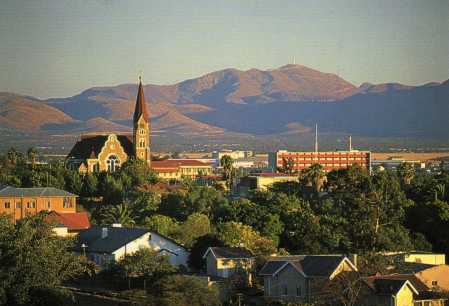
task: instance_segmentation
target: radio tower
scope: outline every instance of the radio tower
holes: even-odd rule
[[[315,130],[315,153],[319,152],[318,151],[318,126],[316,123]]]

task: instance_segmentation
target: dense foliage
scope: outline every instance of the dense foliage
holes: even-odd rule
[[[319,166],[315,165],[300,175],[299,183],[276,183],[269,191],[256,191],[246,198],[235,199],[220,189],[207,186],[199,186],[188,180],[176,188],[160,188],[155,175],[144,163],[134,160],[127,161],[118,172],[81,175],[58,164],[44,165],[35,164],[35,151],[23,154],[12,149],[0,159],[0,182],[16,186],[55,186],[81,195],[80,202],[91,214],[92,222],[99,224],[121,223],[125,225],[145,227],[157,231],[201,252],[207,239],[221,241],[216,245],[244,246],[261,255],[269,254],[281,248],[291,253],[370,253],[380,251],[432,250],[449,254],[449,174],[444,172],[436,174],[417,172],[405,164],[396,171],[376,171],[371,175],[356,167],[325,174]],[[225,178],[230,181],[232,160],[223,160]],[[200,267],[197,261],[194,266]]]

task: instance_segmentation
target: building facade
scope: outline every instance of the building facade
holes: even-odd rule
[[[131,157],[145,161],[149,166],[151,165],[150,142],[150,124],[144,96],[143,86],[140,80],[139,84],[133,119],[133,132],[132,136],[112,133],[92,134],[82,135],[80,140],[77,142],[68,155],[66,161],[67,167],[82,173],[105,171],[114,172]]]
[[[291,172],[298,173],[314,164],[320,164],[323,168],[324,171],[328,172],[334,170],[345,169],[353,165],[358,165],[370,172],[371,170],[371,152],[367,151],[350,150],[348,151],[335,151],[321,152],[317,151],[305,152],[296,152],[284,150],[280,150],[269,154],[268,166],[271,171],[276,172],[282,171],[283,167],[286,162],[291,162],[292,166]]]
[[[198,160],[190,159],[169,159],[165,160],[157,161],[152,161],[152,168],[158,176],[159,178],[170,181],[171,180],[181,180],[182,178],[186,178],[195,179],[202,176],[209,176],[213,173],[213,168],[211,163],[203,162]]]
[[[52,187],[38,188],[18,188],[7,186],[0,189],[0,214],[5,214],[10,215],[14,223],[28,215],[36,214],[42,211],[53,211],[63,213],[76,213],[76,195],[63,190],[57,189]]]

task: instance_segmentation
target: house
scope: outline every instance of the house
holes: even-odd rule
[[[248,277],[247,281],[250,285],[252,281],[251,271],[252,273],[255,263],[255,256],[247,249],[239,247],[209,247],[204,254],[202,259],[206,259],[207,275],[214,277],[224,278],[228,278],[235,274],[236,272],[241,271],[246,273]]]
[[[440,265],[446,263],[445,254],[428,252],[421,252],[414,251],[410,252],[391,252],[383,253],[384,255],[389,256],[395,257],[398,261],[402,262],[415,263],[419,263],[431,265]]]
[[[87,212],[71,213],[62,213],[54,211],[51,211],[45,218],[46,221],[55,224],[54,231],[58,236],[66,237],[67,236],[74,236],[78,234],[81,230],[85,230],[90,228],[90,223]]]
[[[68,155],[66,161],[67,168],[77,170],[82,173],[104,171],[114,172],[131,157],[145,161],[150,166],[151,162],[150,149],[150,126],[142,82],[139,83],[133,119],[133,135],[122,135],[113,133],[93,134],[83,135],[80,140],[76,143]]]
[[[429,288],[414,275],[400,274],[394,274],[392,275],[378,275],[365,278],[364,282],[370,290],[362,295],[359,303],[364,306],[385,305],[403,306],[407,305],[422,306],[444,306],[446,301],[438,292],[429,291]]]
[[[366,280],[366,283],[371,290],[369,294],[364,295],[360,304],[364,306],[409,306],[414,305],[414,296],[419,294],[416,288],[412,284],[411,282],[405,279],[393,279],[378,277],[380,278],[375,278]]]
[[[248,176],[241,178],[237,186],[239,194],[242,196],[248,195],[249,191],[254,190],[261,190],[265,191],[271,186],[276,183],[291,182],[298,182],[299,180],[298,175],[292,175],[277,173],[260,173],[256,174],[252,174]]]
[[[170,263],[178,266],[182,265],[187,267],[187,261],[189,253],[186,248],[172,240],[158,233],[150,231],[146,229],[138,228],[126,228],[122,227],[118,224],[111,227],[103,227],[95,226],[80,232],[76,241],[75,251],[84,254],[90,259],[101,266],[105,266],[108,262],[119,260],[125,256],[133,253],[142,248],[149,248],[168,256]]]
[[[77,195],[73,194],[69,192],[52,187],[26,188],[18,188],[9,186],[0,187],[0,214],[6,214],[11,216],[13,223],[28,215],[36,214],[42,211],[54,211],[60,213],[76,213],[76,201]]]
[[[311,302],[322,298],[328,294],[325,289],[327,284],[339,274],[342,272],[356,272],[357,268],[354,265],[346,256],[338,255],[296,255],[292,256],[282,256],[269,258],[258,274],[264,278],[264,294],[267,299],[279,299],[298,302]]]
[[[434,265],[418,263],[404,263],[395,270],[399,274],[409,274],[413,275],[423,283],[429,290],[440,291],[449,291],[449,265],[441,264],[443,265]]]
[[[168,160],[152,161],[152,168],[157,174],[159,178],[170,181],[171,180],[180,180],[185,177],[186,178],[195,179],[201,176],[208,176],[212,174],[213,168],[211,163],[205,162],[199,160],[191,159],[166,159]]]

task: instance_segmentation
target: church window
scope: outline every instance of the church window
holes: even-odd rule
[[[93,172],[99,172],[99,164],[97,163],[93,165]]]
[[[110,172],[115,172],[120,166],[120,161],[117,156],[113,155],[110,155],[107,160],[107,165],[109,173]]]
[[[141,135],[145,135],[145,129],[140,129],[140,133]]]
[[[145,141],[146,140],[142,139],[140,141],[140,147],[143,148],[145,147]]]

